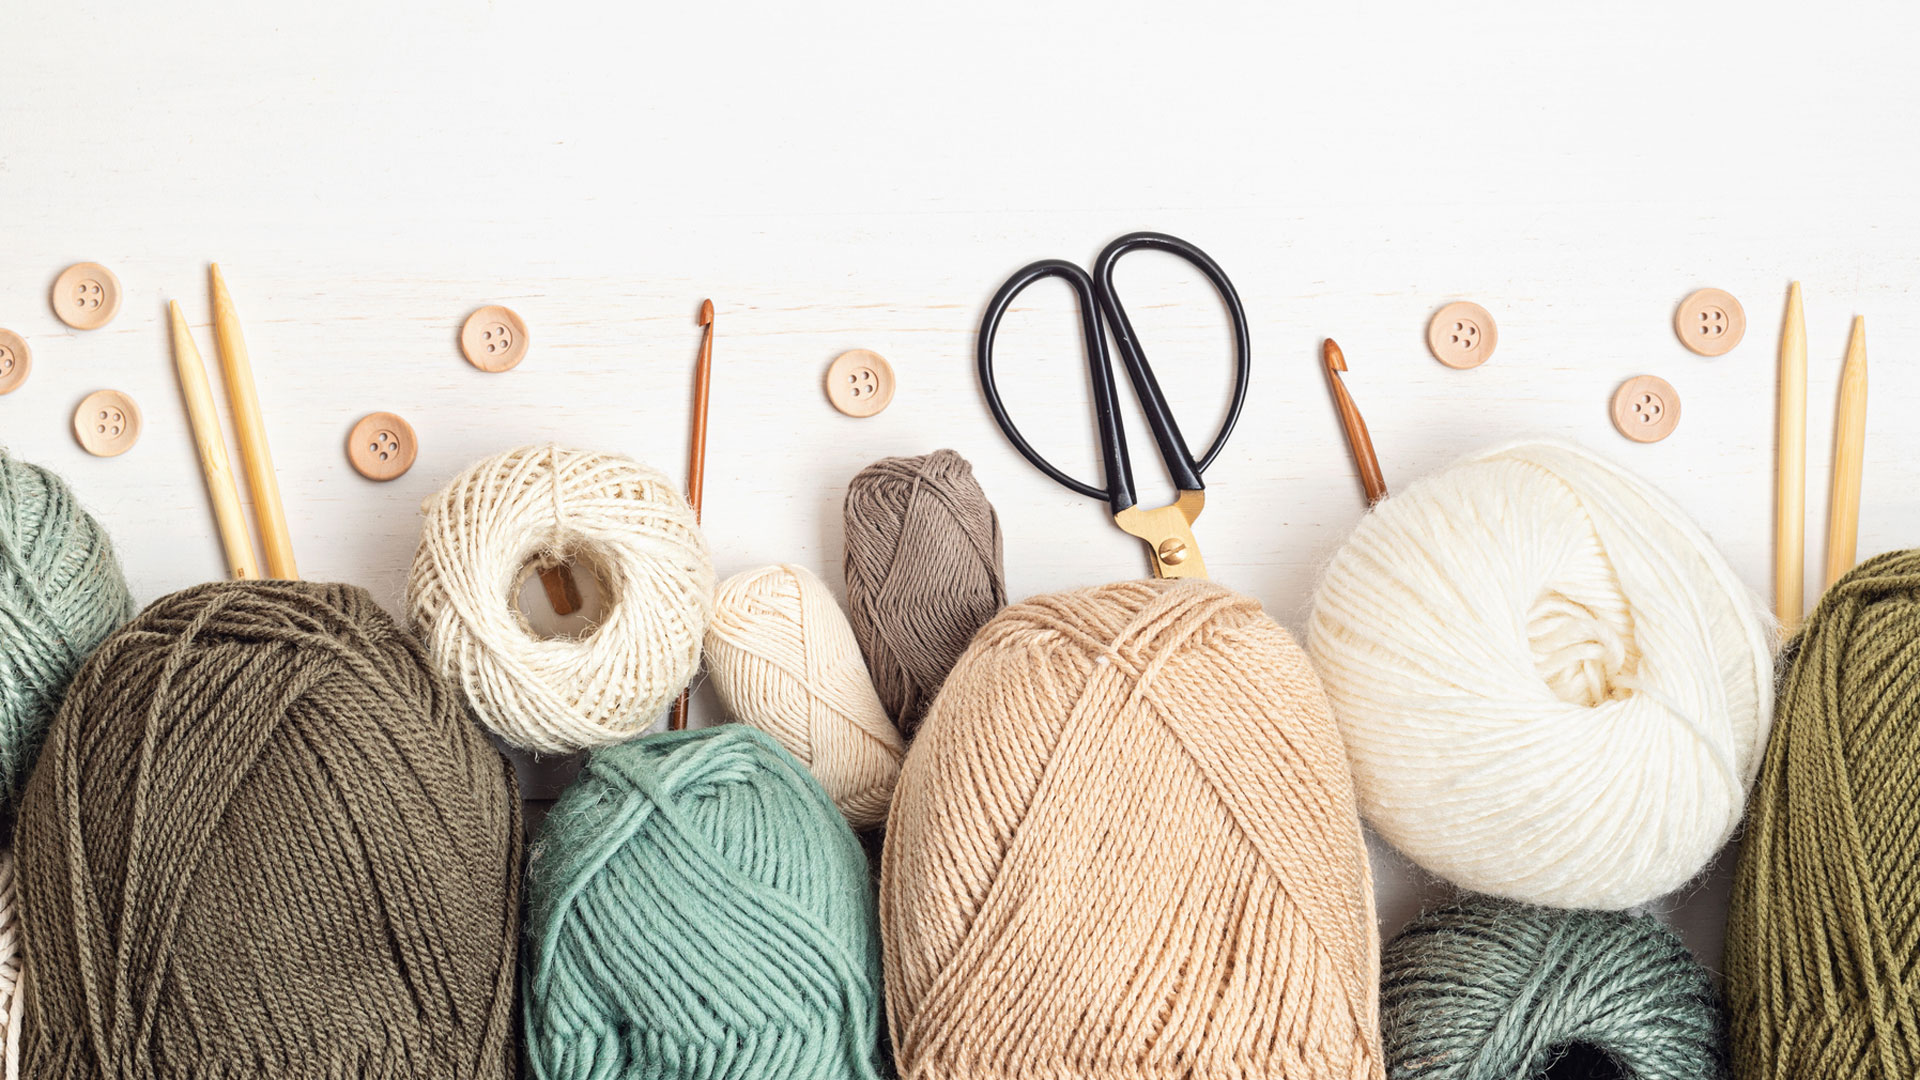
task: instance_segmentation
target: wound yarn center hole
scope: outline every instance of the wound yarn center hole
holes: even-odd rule
[[[597,631],[611,611],[611,591],[605,563],[588,550],[573,550],[556,557],[543,556],[532,559],[522,566],[513,595],[515,611],[531,636],[543,640],[587,640]],[[542,573],[555,568],[564,569],[571,577],[578,594],[578,604],[570,614],[558,614],[552,601]]]
[[[1592,597],[1576,598],[1554,588],[1541,594],[1528,611],[1526,632],[1535,670],[1557,697],[1571,704],[1591,707],[1630,696],[1638,684],[1639,651],[1633,637],[1630,616],[1623,606],[1604,604]]]

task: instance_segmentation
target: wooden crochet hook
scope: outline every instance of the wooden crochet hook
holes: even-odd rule
[[[1806,335],[1800,283],[1790,285],[1779,348],[1776,454],[1775,545],[1775,590],[1776,614],[1788,634],[1797,628],[1804,614],[1806,381]]]
[[[258,580],[260,572],[245,516],[242,511],[223,433],[201,355],[193,339],[177,301],[170,301],[168,306],[176,370],[231,579]]]
[[[215,334],[230,406],[260,530],[267,573],[275,579],[298,580],[299,576],[247,349],[236,312],[218,263],[209,264]]]
[[[695,390],[691,428],[687,496],[696,521],[701,521],[703,494],[704,469],[714,326],[714,308],[711,299],[703,301],[698,322],[704,329],[702,345],[696,369]],[[683,689],[675,704],[670,722],[670,730],[684,730],[687,721],[690,689]]]
[[[1863,465],[1868,379],[1863,317],[1856,316],[1853,322],[1847,353],[1842,372],[1835,438],[1827,543],[1826,587],[1830,587],[1855,565]]]
[[[1340,375],[1348,369],[1343,353],[1335,341],[1330,338],[1323,340],[1323,362],[1334,399],[1369,506],[1386,497],[1388,492],[1375,450],[1366,424]]]

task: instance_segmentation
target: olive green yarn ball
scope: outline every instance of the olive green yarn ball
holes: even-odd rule
[[[1622,913],[1541,908],[1471,895],[1420,917],[1391,942],[1382,956],[1382,1025],[1389,1080],[1722,1080],[1727,1076],[1725,1022],[1711,977],[1670,929],[1651,917]]]
[[[804,766],[763,733],[738,724],[639,739],[596,751],[546,820],[529,865],[529,941],[523,974],[525,1043],[536,1080],[875,1080],[882,1075],[879,937],[867,861],[845,819]]]
[[[1741,1080],[1913,1080],[1920,1072],[1920,814],[1920,549],[1886,553],[1865,561],[1830,586],[1788,650],[1773,736],[1756,786],[1730,905],[1726,950],[1734,1061]]]
[[[105,529],[81,507],[70,488],[53,472],[14,457],[0,447],[0,839],[11,834],[21,792],[70,680],[93,649],[133,614],[133,601]]]

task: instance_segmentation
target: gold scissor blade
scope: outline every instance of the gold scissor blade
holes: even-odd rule
[[[1182,490],[1174,503],[1156,508],[1130,507],[1113,516],[1115,521],[1122,530],[1143,540],[1149,549],[1154,576],[1158,578],[1189,578],[1206,579],[1209,575],[1190,527],[1204,508],[1205,499],[1203,490]]]

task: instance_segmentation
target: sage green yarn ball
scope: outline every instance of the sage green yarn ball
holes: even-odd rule
[[[69,681],[96,646],[133,615],[133,601],[105,530],[83,509],[67,485],[51,471],[12,456],[0,446],[0,838],[11,835],[19,797]]]
[[[1389,1080],[1723,1080],[1727,1075],[1726,1021],[1711,976],[1670,929],[1651,917],[1623,913],[1548,909],[1474,896],[1420,916],[1382,954],[1382,1030]]]
[[[739,724],[639,739],[597,751],[554,807],[533,850],[528,879],[531,904],[523,981],[525,1042],[532,1076],[540,1080],[875,1080],[882,1075],[879,937],[868,863],[845,819],[807,769],[763,733]]]

